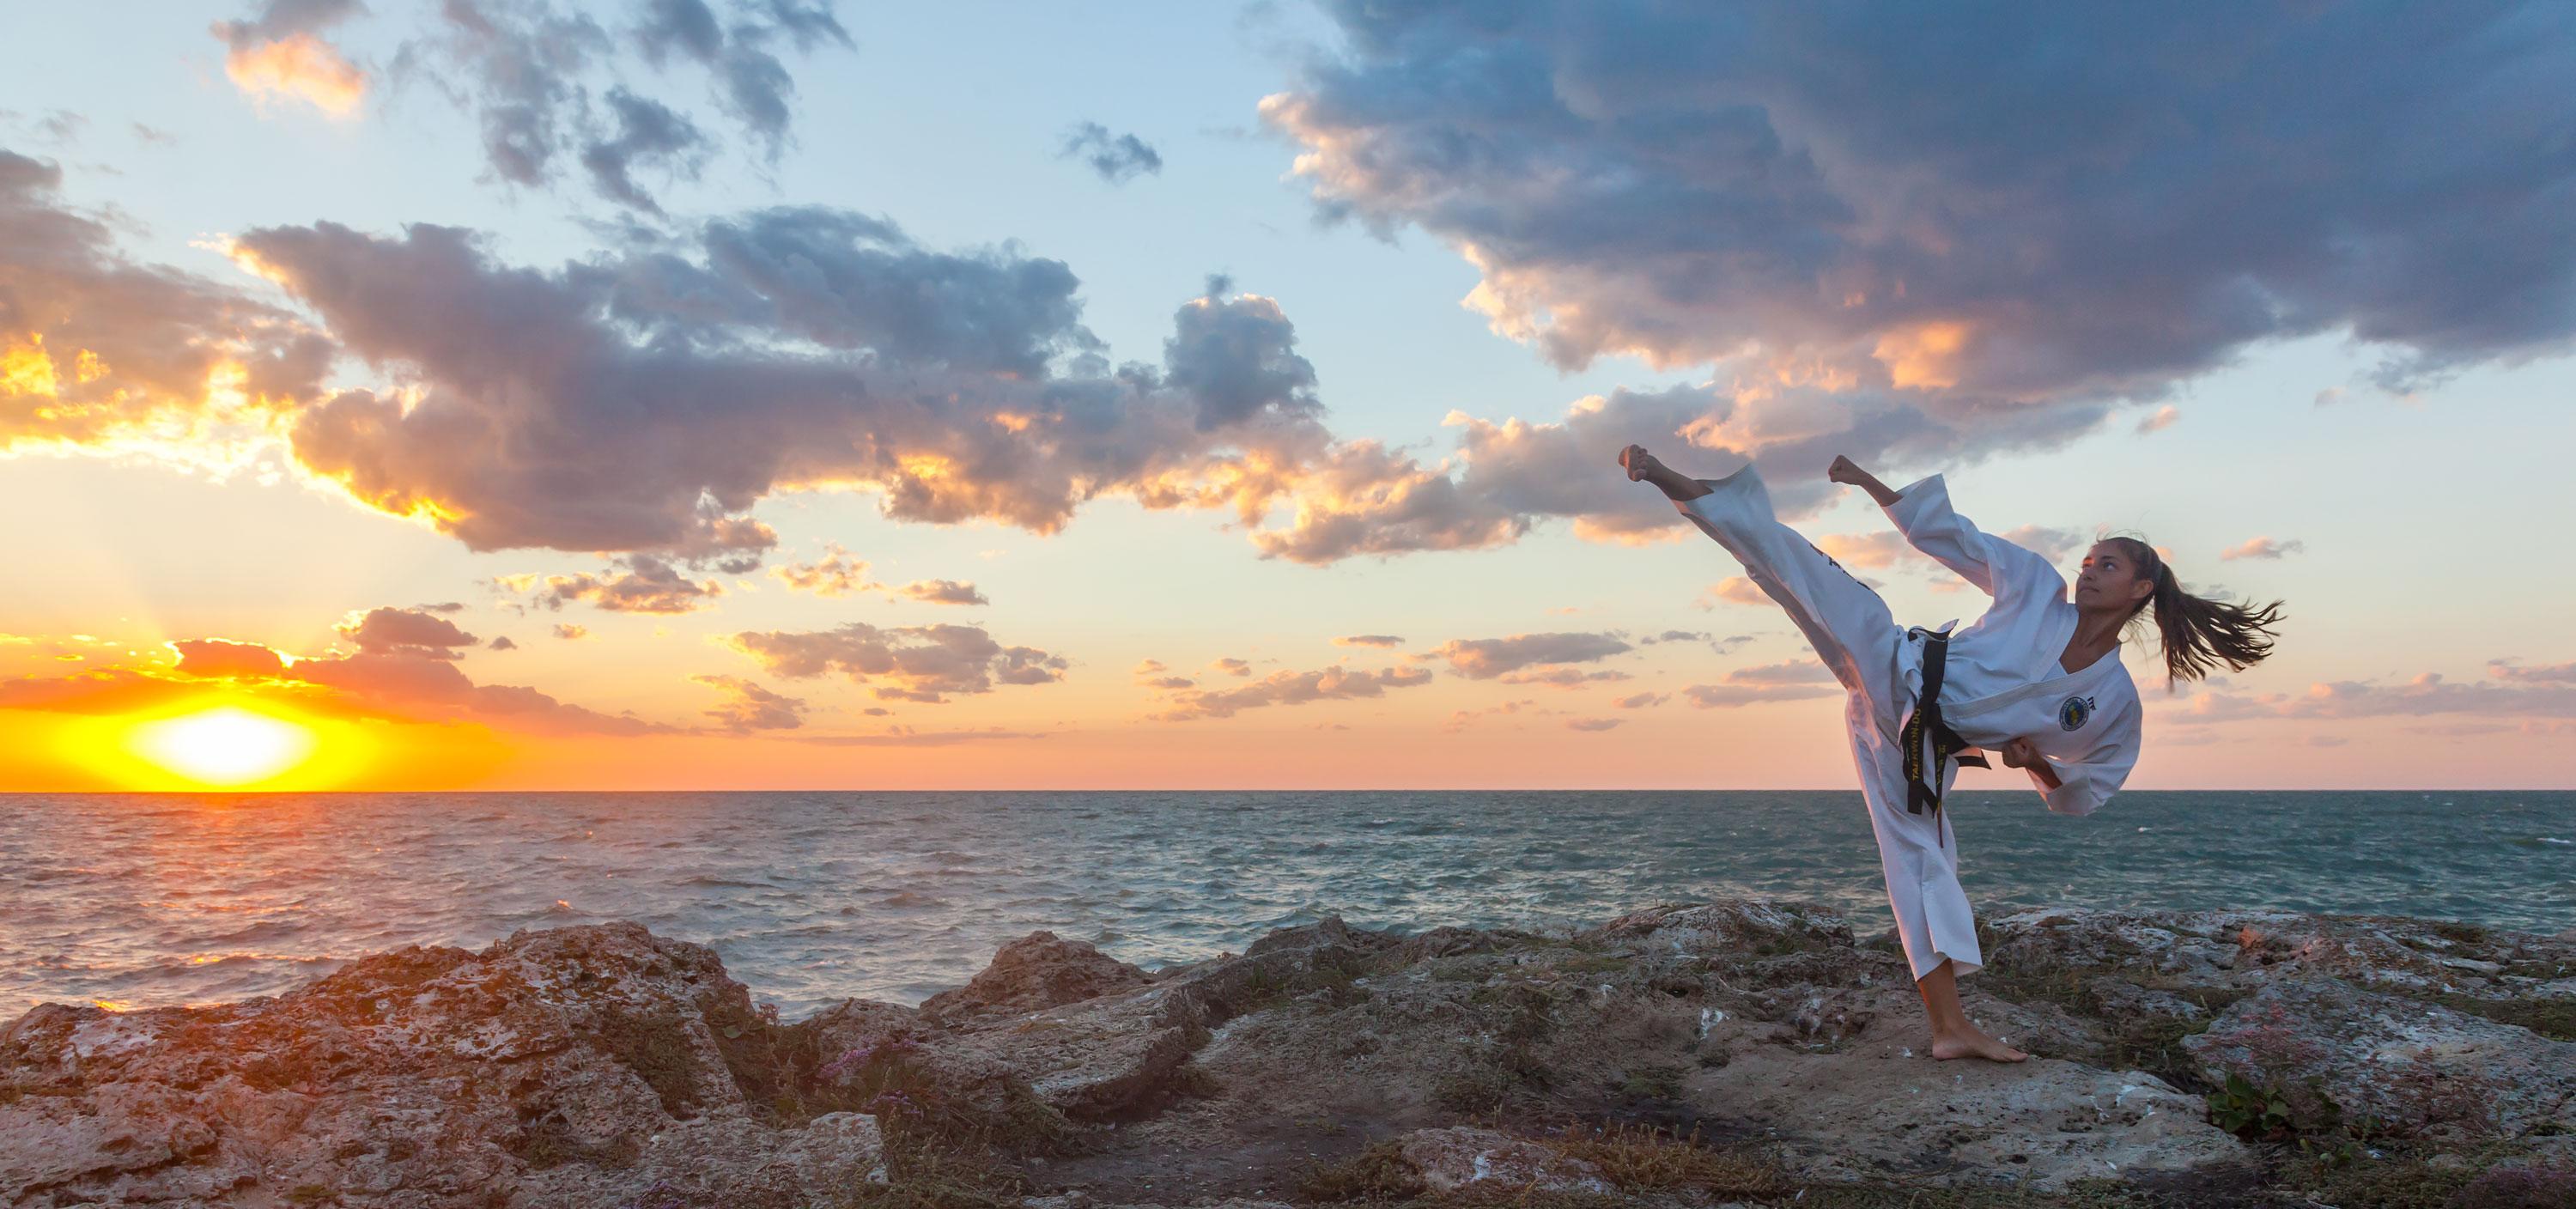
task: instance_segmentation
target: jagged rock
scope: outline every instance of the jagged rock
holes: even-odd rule
[[[1177,1082],[1181,1067],[1210,1037],[1210,1027],[1267,996],[1294,989],[1307,979],[1343,977],[1395,941],[1383,933],[1348,928],[1337,916],[1313,925],[1277,931],[1256,941],[1243,956],[1200,962],[1135,989],[1011,1018],[966,1021],[967,1034],[958,1041],[933,1041],[934,1046],[969,1046],[1021,1072],[1038,1095],[1056,1110],[1075,1120],[1116,1120],[1149,1112],[1187,1089]]]
[[[2154,1172],[2184,1172],[2247,1162],[2242,1143],[2205,1122],[2203,1101],[2142,1072],[2117,1072],[2036,1056],[2016,1064],[1927,1060],[1915,1039],[1892,1036],[1817,1055],[1776,1047],[1755,1048],[1719,1070],[1703,1071],[1685,1089],[1689,1098],[1774,1128],[1791,1169],[1809,1178],[1862,1179],[1901,1176],[1931,1184],[2010,1185],[2048,1191],[2082,1178],[2122,1178]]]
[[[1701,904],[1663,905],[1629,914],[1576,934],[1576,941],[1620,944],[1634,951],[1665,949],[1672,953],[1732,957],[1814,949],[1852,949],[1856,945],[1848,921],[1840,912],[1814,904],[1762,898]]]
[[[1150,977],[1139,967],[1109,958],[1088,942],[1060,940],[1054,933],[1041,930],[1006,945],[966,986],[934,995],[919,1006],[920,1015],[931,1022],[953,1025],[1010,1017],[1095,998],[1145,984]]]
[[[1445,927],[1402,938],[1331,919],[1271,932],[1235,953],[1147,974],[1040,933],[1014,944],[935,1012],[854,999],[788,1026],[757,1010],[706,949],[621,924],[517,934],[482,951],[412,948],[368,958],[287,995],[215,1008],[122,1013],[47,1004],[0,1029],[0,1204],[29,1209],[124,1200],[266,1208],[298,1201],[402,1209],[830,1203],[879,1169],[877,1119],[860,1114],[882,1101],[890,1129],[971,1127],[1026,1164],[1041,1209],[1221,1201],[1269,1209],[1305,1160],[1397,1137],[1426,1148],[1461,1123],[1617,1118],[1757,1147],[1790,1179],[2056,1189],[2085,1176],[2250,1187],[2245,1145],[2210,1123],[2199,1093],[2231,1070],[2317,1086],[2339,1103],[2441,1141],[2479,1121],[2524,1137],[2448,1159],[2542,1188],[2568,1159],[2576,1070],[2565,989],[2576,986],[2576,940],[2433,921],[2255,912],[2028,911],[1988,923],[1987,968],[1959,983],[1971,1022],[2034,1055],[2027,1063],[1932,1062],[1920,1000],[1897,953],[1856,943],[1843,916],[1816,904],[1755,899],[1656,906],[1568,936]]]
[[[2225,1010],[2206,1031],[2181,1041],[2215,1084],[2236,1072],[2260,1089],[2278,1085],[2297,1119],[2314,1128],[2325,1114],[2319,1091],[2348,1117],[2357,1111],[2369,1112],[2392,1131],[2469,1138],[2532,1133],[2576,1134],[2576,1044],[2543,1038],[2525,1029],[2416,1000],[2357,987],[2338,978],[2318,975],[2272,984]]]
[[[860,1153],[872,1132],[841,1121],[824,1136],[757,1126],[730,1063],[750,1060],[739,1046],[766,1024],[708,947],[653,936],[638,924],[613,924],[515,933],[479,952],[416,946],[363,959],[289,994],[216,1007],[125,1012],[45,1003],[0,1031],[0,1202],[30,1206],[122,1199],[261,1206],[327,1191],[346,1206],[489,1206],[539,1173],[567,1165],[592,1169],[541,1177],[590,1189],[604,1206],[647,1187],[654,1137],[689,1122],[741,1122],[723,1133],[734,1156]]]
[[[1542,1145],[1491,1130],[1454,1127],[1414,1131],[1397,1140],[1398,1153],[1419,1175],[1431,1193],[1449,1193],[1474,1183],[1503,1190],[1608,1194],[1616,1191],[1593,1164],[1558,1153]]]

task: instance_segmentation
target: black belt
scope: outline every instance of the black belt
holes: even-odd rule
[[[1904,746],[1909,813],[1922,814],[1929,806],[1937,834],[1941,807],[1941,762],[1952,758],[1953,753],[1973,746],[1941,721],[1938,695],[1946,653],[1947,633],[1911,627],[1926,642],[1921,689],[1915,706],[1901,730],[1900,741]],[[1928,782],[1922,764],[1927,729],[1934,747],[1933,766]],[[1984,755],[1959,756],[1954,762],[1961,766],[1991,767]]]

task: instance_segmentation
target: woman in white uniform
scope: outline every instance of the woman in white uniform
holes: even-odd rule
[[[1630,478],[1656,484],[1691,522],[1738,558],[1751,581],[1781,605],[1847,692],[1845,717],[1900,939],[1932,1022],[1932,1057],[2027,1058],[1968,1023],[1958,1001],[1954,979],[1983,965],[1971,911],[1959,879],[1954,840],[1942,803],[1962,762],[1986,766],[1977,748],[1993,748],[2007,767],[2023,768],[2050,811],[2080,817],[2101,808],[2122,785],[2139,754],[2141,705],[2119,653],[2123,629],[2152,605],[2166,658],[2168,681],[2200,678],[2221,661],[2240,671],[2267,656],[2280,601],[2260,611],[2186,594],[2151,546],[2126,536],[2096,542],[2086,555],[2070,601],[2067,582],[2044,556],[1980,531],[1952,509],[1939,473],[1894,492],[1848,459],[1836,458],[1828,477],[1867,489],[1911,544],[1992,597],[1990,607],[1965,630],[1899,627],[1877,593],[1775,517],[1765,486],[1751,465],[1716,481],[1687,478],[1632,444],[1619,454]]]

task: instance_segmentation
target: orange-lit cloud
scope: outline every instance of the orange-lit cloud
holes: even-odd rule
[[[1180,690],[1169,708],[1147,714],[1151,721],[1184,721],[1230,717],[1242,710],[1275,706],[1296,705],[1319,701],[1382,697],[1386,689],[1421,686],[1433,678],[1428,670],[1417,668],[1370,670],[1334,666],[1311,671],[1282,670],[1248,684],[1220,690]]]
[[[2278,541],[2267,536],[2258,536],[2221,552],[2220,557],[2222,561],[2232,561],[2240,559],[2258,559],[2277,560],[2289,554],[2301,552],[2304,543],[2298,539]]]
[[[254,96],[280,95],[307,102],[338,119],[354,116],[368,89],[367,75],[350,62],[337,49],[313,34],[299,32],[274,41],[237,43],[225,55],[226,74],[238,88]],[[224,36],[231,23],[217,25],[217,36]]]

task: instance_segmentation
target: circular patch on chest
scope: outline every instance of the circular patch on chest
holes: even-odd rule
[[[2080,729],[2094,711],[2094,702],[2090,697],[2070,696],[2060,703],[2058,717],[2062,730],[2073,731]]]

